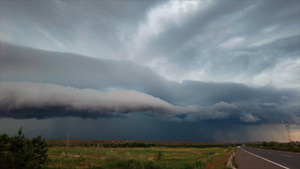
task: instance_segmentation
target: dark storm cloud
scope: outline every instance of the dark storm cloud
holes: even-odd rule
[[[43,117],[68,116],[94,117],[105,113],[115,113],[148,112],[153,113],[159,117],[174,121],[224,120],[247,123],[258,122],[277,123],[279,118],[291,120],[295,123],[299,123],[296,117],[299,112],[298,91],[291,89],[277,89],[271,86],[259,87],[250,87],[243,84],[231,83],[220,83],[189,81],[180,84],[164,80],[147,68],[128,62],[96,59],[68,53],[51,52],[1,43],[1,82],[0,89],[1,103],[1,116],[8,117],[24,118],[33,117],[39,118]],[[37,109],[45,110],[58,107],[62,107],[62,113],[51,114],[51,111],[47,111],[42,115]],[[20,115],[22,109],[26,109],[24,116]]]
[[[298,94],[297,90],[283,89],[277,89],[271,86],[257,87],[252,86],[252,87],[243,84],[233,83],[215,83],[209,82],[189,81],[184,81],[182,84],[178,84],[176,88],[174,88],[174,95],[169,99],[178,104],[191,104],[210,105],[210,104],[224,101],[229,102],[238,102],[247,105],[249,102],[254,104],[267,103],[277,103],[282,102],[282,97],[287,97],[292,100],[297,101]]]
[[[20,47],[4,43],[1,43],[1,81],[27,81],[45,83],[51,83],[61,85],[71,85],[80,88],[92,88],[104,90],[108,90],[118,88],[128,89],[135,88],[139,89],[140,85],[144,87],[139,90],[154,93],[158,92],[167,91],[166,82],[161,78],[150,70],[139,65],[126,61],[117,61],[98,59],[68,53],[52,52],[23,47]]]
[[[64,107],[71,110],[80,111],[91,113],[103,114],[108,113],[120,113],[141,112],[141,111],[154,113],[159,116],[174,119],[174,115],[197,114],[197,119],[186,119],[196,121],[196,120],[215,119],[222,119],[227,118],[228,114],[224,113],[228,110],[236,109],[238,105],[221,102],[207,107],[204,107],[195,105],[181,106],[175,106],[158,98],[139,92],[132,90],[127,91],[119,90],[115,90],[104,92],[92,89],[81,89],[50,84],[46,84],[26,82],[0,82],[0,89],[1,95],[0,99],[1,103],[0,105],[3,116],[15,115],[20,117],[21,112],[13,110],[35,108],[33,109],[52,107]]]

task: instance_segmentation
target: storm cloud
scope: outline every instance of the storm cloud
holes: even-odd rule
[[[114,90],[106,92],[103,92],[91,89],[80,89],[49,84],[43,84],[27,82],[1,82],[0,89],[1,94],[0,101],[2,110],[7,112],[20,109],[32,108],[63,107],[71,110],[82,111],[101,114],[106,113],[120,113],[141,112],[145,111],[155,113],[160,116],[166,114],[170,117],[177,115],[190,114],[196,114],[201,120],[206,119],[220,119],[227,118],[223,111],[233,109],[237,107],[236,105],[232,105],[225,103],[219,103],[207,108],[198,106],[175,106],[167,102],[149,95],[132,90],[128,91]]]
[[[0,48],[0,119],[9,118],[28,120],[35,118],[42,120],[60,117],[67,119],[96,119],[103,121],[102,117],[124,117],[130,119],[147,119],[166,128],[165,134],[176,129],[182,132],[185,125],[190,126],[189,130],[196,132],[196,125],[212,126],[214,135],[207,139],[226,140],[221,128],[234,138],[232,131],[235,125],[247,130],[248,126],[254,130],[261,125],[271,126],[286,123],[292,124],[299,128],[299,101],[300,43],[299,24],[300,18],[299,1],[278,0],[274,1],[209,1],[205,0],[189,1],[72,1],[54,0],[52,1],[1,1]],[[249,133],[246,137],[260,138],[259,136]],[[123,120],[117,120],[121,125]],[[149,122],[148,127],[154,125]],[[138,126],[141,122],[135,122]]]
[[[7,1],[1,2],[1,41],[7,42],[19,45],[55,51],[74,53],[101,59],[127,60],[150,68],[160,76],[165,79],[177,82],[188,80],[212,82],[232,82],[263,86],[271,83],[277,87],[289,87],[297,88],[299,83],[297,76],[299,71],[299,2],[282,0],[274,1],[209,1],[131,1],[127,2],[111,1],[100,2],[90,1],[84,2],[55,0],[42,2],[30,1],[26,2],[14,1]],[[273,74],[279,74],[280,78]]]
[[[221,83],[190,81],[182,83],[176,83],[165,80],[147,68],[125,61],[117,61],[103,60],[67,53],[53,52],[23,47],[2,43],[1,68],[2,73],[0,87],[1,99],[1,115],[7,117],[16,117],[27,118],[29,114],[22,116],[19,110],[35,108],[29,117],[41,117],[41,113],[37,109],[48,109],[61,107],[70,113],[54,114],[46,112],[42,117],[69,116],[81,116],[93,118],[98,115],[117,113],[147,112],[164,119],[175,121],[193,121],[230,119],[236,122],[247,123],[260,122],[277,123],[276,118],[284,118],[295,123],[300,123],[296,119],[298,106],[297,99],[298,93],[290,89],[276,89],[272,86],[258,87],[251,87],[236,83]],[[289,108],[289,112],[283,111]]]
[[[41,107],[64,106],[79,110],[87,110],[93,112],[103,113],[110,112],[118,112],[122,113],[147,110],[161,110],[165,109],[171,111],[174,109],[172,105],[158,98],[155,98],[146,94],[135,91],[127,91],[115,90],[107,92],[103,92],[91,89],[81,89],[48,84],[42,84],[27,82],[1,82],[1,97],[0,99],[2,108],[14,109],[18,109],[30,107]]]

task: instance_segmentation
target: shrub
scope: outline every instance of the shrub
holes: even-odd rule
[[[163,156],[162,150],[161,152],[160,150],[156,156],[156,159],[157,161],[161,161]]]
[[[29,169],[41,168],[41,164],[43,164],[47,159],[47,155],[48,147],[47,149],[45,140],[41,140],[41,136],[39,136],[30,140],[24,137],[26,136],[22,133],[22,128],[20,128],[18,132],[18,135],[10,137],[6,134],[5,133],[1,135],[0,136],[0,164],[1,168],[5,169],[6,168],[12,169],[17,168],[31,168]]]
[[[264,147],[268,147],[268,142],[264,141],[262,143],[263,148]]]

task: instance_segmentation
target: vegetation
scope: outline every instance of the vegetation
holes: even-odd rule
[[[186,148],[178,147],[174,148],[164,147],[152,147],[146,148],[142,147],[126,148],[108,148],[94,145],[91,147],[77,146],[69,147],[55,146],[49,147],[48,158],[47,162],[41,167],[46,168],[95,168],[128,169],[165,169],[179,168],[183,169],[206,168],[224,168],[229,157],[233,150],[233,147],[221,148],[217,147],[211,148]]]
[[[47,148],[45,140],[41,140],[41,136],[39,136],[30,140],[26,138],[22,131],[21,127],[18,132],[18,135],[10,137],[6,134],[5,133],[1,135],[0,136],[0,164],[1,168],[6,169],[4,168],[11,169],[28,168],[32,169],[41,168],[41,164],[43,164],[47,159],[47,154],[48,148]]]
[[[238,163],[236,162],[234,162],[233,165],[235,168],[238,168]]]
[[[195,143],[187,144],[178,143],[170,144],[166,143],[140,142],[112,142],[82,141],[81,140],[80,145],[68,144],[62,144],[59,146],[52,144],[46,145],[46,141],[39,136],[30,140],[25,137],[21,128],[16,136],[10,137],[6,134],[0,135],[0,168],[34,168],[32,169],[39,168],[51,169],[58,168],[63,169],[76,168],[103,169],[107,168],[112,169],[166,169],[178,168],[183,169],[225,168],[226,163],[234,148],[229,145],[219,144],[212,145],[194,144]]]
[[[156,157],[156,159],[157,161],[161,161],[163,156],[163,155],[162,151],[159,151]]]
[[[274,150],[287,151],[296,152],[300,152],[300,145],[298,145],[294,143],[280,143],[272,141],[270,142],[263,141],[261,144],[249,144],[246,146],[257,148],[269,149]]]

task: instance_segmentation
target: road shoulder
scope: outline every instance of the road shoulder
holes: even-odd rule
[[[236,151],[236,162],[238,163],[239,169],[267,169],[265,168],[272,169],[282,169],[282,168],[276,165],[264,160],[259,158],[244,151],[240,148],[237,148]]]

